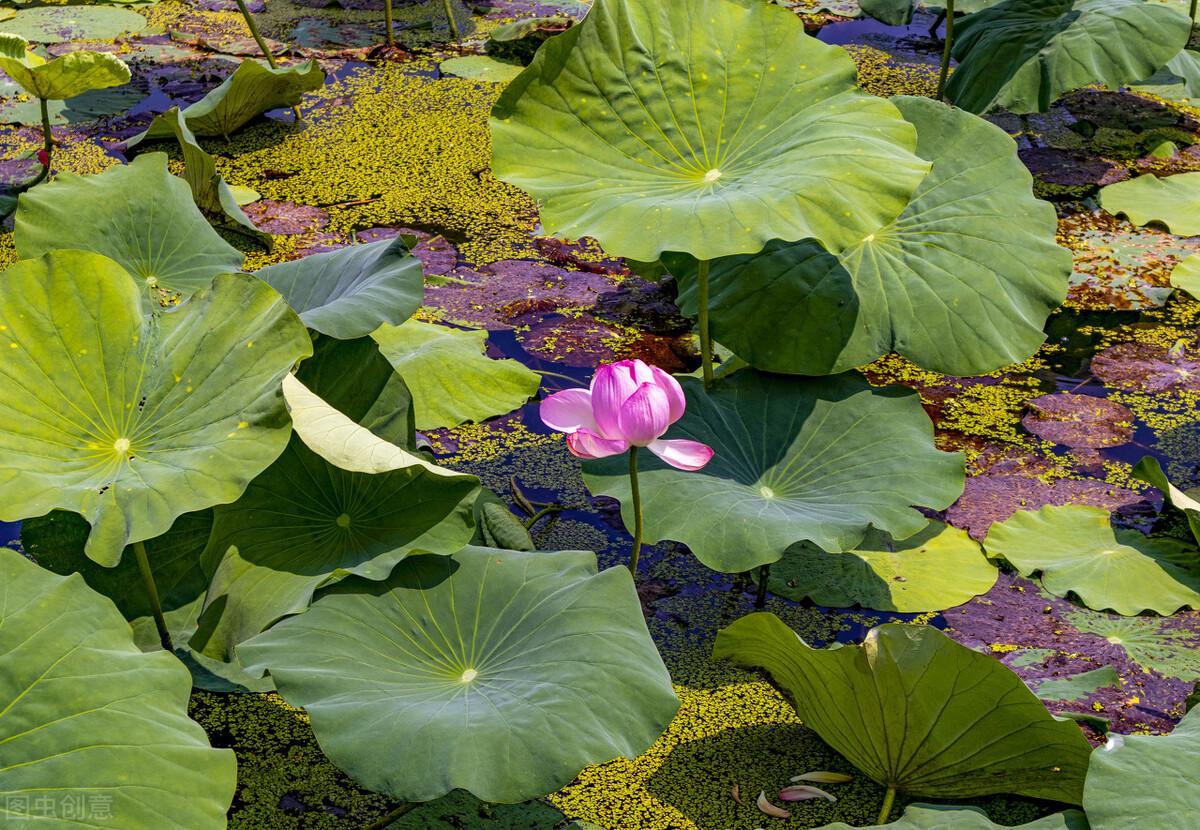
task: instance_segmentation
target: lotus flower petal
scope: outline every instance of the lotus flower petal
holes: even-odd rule
[[[552,394],[543,401],[539,409],[540,417],[545,425],[557,431],[571,433],[582,428],[600,434],[592,412],[592,394],[588,389],[572,388]]]
[[[687,439],[659,439],[647,445],[648,449],[666,463],[676,468],[688,471],[698,470],[704,467],[713,456],[713,449],[700,442]]]
[[[821,798],[831,802],[836,802],[837,798],[829,793],[819,788],[810,786],[797,785],[787,787],[782,789],[779,796],[781,800],[790,802],[807,800]]]
[[[622,404],[618,417],[619,434],[630,443],[636,446],[645,446],[653,442],[667,430],[671,406],[667,393],[659,387],[649,383],[644,383]]]
[[[578,457],[588,459],[602,458],[623,453],[629,449],[629,443],[620,439],[607,439],[586,429],[580,429],[568,435],[567,440],[567,446],[571,453]]]

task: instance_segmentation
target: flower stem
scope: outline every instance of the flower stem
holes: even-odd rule
[[[949,71],[949,66],[953,41],[954,17],[955,19],[954,0],[946,0],[945,9],[946,18],[945,29],[945,35],[936,96],[937,100],[942,100]]]
[[[876,823],[881,825],[887,823],[889,817],[893,806],[896,794],[896,789],[894,784],[889,786],[880,810]]]
[[[700,260],[698,264],[697,281],[698,303],[698,324],[704,384],[706,390],[712,387],[713,380],[712,344],[709,332],[709,260]]]
[[[454,41],[459,41],[461,37],[457,21],[452,8],[452,0],[442,0],[442,2],[448,22],[449,30]]]
[[[629,454],[629,472],[632,498],[635,520],[635,525],[629,567],[632,576],[636,580],[638,564],[643,534],[643,511],[640,496],[637,466],[637,458],[638,446],[631,446]]]
[[[46,163],[37,177],[23,189],[31,188],[45,180],[49,174],[51,154],[53,150],[53,140],[47,99],[39,98]]]
[[[156,585],[149,563],[144,544],[140,541],[133,544],[133,549],[151,607],[156,626],[163,649],[169,652],[174,652],[173,644],[167,628]]]
[[[387,46],[394,46],[393,19],[393,13],[392,0],[384,0],[385,23],[386,29],[386,42]]]
[[[398,807],[379,819],[364,827],[363,830],[383,830],[393,823],[397,819],[403,816],[419,806],[419,802],[404,802]]]

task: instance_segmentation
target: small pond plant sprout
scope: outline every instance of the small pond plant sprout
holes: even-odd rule
[[[567,446],[572,454],[582,459],[596,459],[629,453],[629,478],[635,522],[629,569],[636,576],[643,533],[643,514],[639,490],[637,462],[639,448],[645,448],[672,467],[688,471],[700,470],[712,459],[713,450],[703,443],[687,439],[663,439],[661,435],[684,415],[686,399],[679,383],[664,370],[635,359],[599,366],[589,389],[569,389],[551,395],[540,405],[541,418],[547,426],[567,434]]]
[[[29,49],[29,43],[16,34],[0,33],[0,67],[28,94],[39,100],[44,148],[37,154],[43,170],[29,186],[40,183],[48,176],[54,144],[49,107],[49,102],[69,99],[88,91],[123,85],[129,82],[131,75],[125,63],[110,54],[82,50],[69,53],[49,61]]]

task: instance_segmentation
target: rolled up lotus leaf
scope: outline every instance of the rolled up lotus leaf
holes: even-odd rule
[[[0,33],[0,67],[29,94],[45,100],[65,100],[89,91],[122,85],[130,81],[130,71],[124,62],[110,54],[82,50],[74,51],[48,61],[35,53],[28,51],[28,42],[19,35]]]
[[[855,65],[845,50],[808,36],[796,14],[769,3],[702,0],[655,3],[638,0],[597,0],[582,23],[547,41],[528,68],[507,87],[492,110],[493,172],[539,199],[541,223],[549,235],[596,238],[610,254],[651,262],[664,251],[682,251],[702,259],[759,251],[769,240],[816,238],[832,250],[842,250],[897,217],[929,168],[914,152],[914,130],[889,103],[857,88]]]
[[[1057,721],[1016,674],[992,657],[962,646],[934,627],[891,623],[872,628],[861,646],[812,649],[778,618],[768,613],[753,613],[718,632],[713,656],[765,671],[776,688],[789,700],[806,726],[877,783],[910,795],[940,798],[965,798],[998,793],[1011,793],[1079,805],[1091,747],[1074,722]]]
[[[291,430],[280,382],[293,364],[312,351],[307,331],[283,298],[266,284],[247,275],[224,275],[169,312],[144,312],[139,285],[115,261],[91,252],[64,250],[14,264],[0,277],[0,371],[9,392],[0,399],[0,522],[39,516],[57,508],[79,513],[92,525],[85,552],[100,565],[116,566],[126,545],[166,532],[179,515],[237,499],[249,482],[284,450]]]
[[[486,801],[515,802],[547,794],[570,782],[586,765],[644,753],[670,721],[679,705],[667,673],[646,628],[630,573],[622,567],[598,573],[593,552],[521,552],[469,547],[451,556],[418,556],[405,559],[382,583],[352,577],[322,592],[307,612],[282,621],[237,649],[249,671],[270,671],[283,698],[305,708],[325,755],[362,785],[406,801],[427,801],[461,788]]]
[[[133,642],[128,624],[111,602],[88,588],[81,576],[59,576],[35,565],[13,550],[0,548],[0,690],[0,744],[3,748],[0,789],[6,828],[120,827],[124,830],[163,830],[166,826],[203,830],[223,830],[236,786],[236,763],[232,750],[212,748],[203,729],[187,717],[191,678],[181,662],[166,652],[143,653]]]

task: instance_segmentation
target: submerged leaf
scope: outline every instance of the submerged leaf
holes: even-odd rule
[[[497,177],[528,191],[541,203],[540,216],[547,233],[572,238],[594,236],[609,254],[652,262],[664,251],[683,251],[702,259],[759,251],[771,239],[817,238],[834,250],[851,245],[897,216],[929,167],[913,154],[914,132],[891,104],[857,89],[855,64],[844,50],[809,37],[795,14],[769,3],[708,0],[648,3],[637,0],[597,0],[582,23],[545,42],[529,67],[506,88],[492,112],[493,168]]]
[[[654,742],[679,707],[670,680],[646,628],[628,569],[614,568],[597,574],[595,555],[589,552],[515,552],[469,547],[451,557],[419,556],[404,560],[383,583],[351,577],[323,592],[306,613],[285,620],[237,649],[241,660],[254,671],[270,670],[282,697],[305,710],[323,750],[335,764],[364,786],[403,800],[427,801],[460,787],[487,801],[513,802],[545,794],[568,783],[583,767],[619,756],[636,757]]]
[[[803,723],[876,782],[908,794],[944,798],[962,798],[997,793],[1009,793],[1079,804],[1090,747],[1076,725],[1054,719],[1018,676],[997,661],[957,643],[935,628],[921,625],[887,624],[872,629],[862,645],[813,650],[773,614],[752,613],[718,632],[713,656],[765,670],[773,683],[794,706]]]
[[[9,19],[4,21],[2,25],[4,31],[37,43],[50,44],[79,40],[103,40],[112,39],[122,35],[142,32],[151,26],[147,18],[131,10],[99,5],[49,5],[20,9]]]
[[[746,369],[724,378],[707,394],[697,379],[681,378],[687,399],[686,413],[664,437],[693,439],[714,448],[714,457],[700,472],[679,471],[649,456],[639,464],[647,543],[670,539],[685,543],[703,564],[721,572],[739,572],[779,560],[792,543],[805,539],[829,551],[855,548],[872,526],[904,539],[929,525],[914,504],[942,510],[961,494],[964,478],[962,456],[935,449],[931,424],[916,395],[898,388],[875,389],[853,374],[811,379],[765,375]],[[626,458],[617,457],[584,463],[584,479],[592,493],[619,499],[626,527],[634,526]]]

